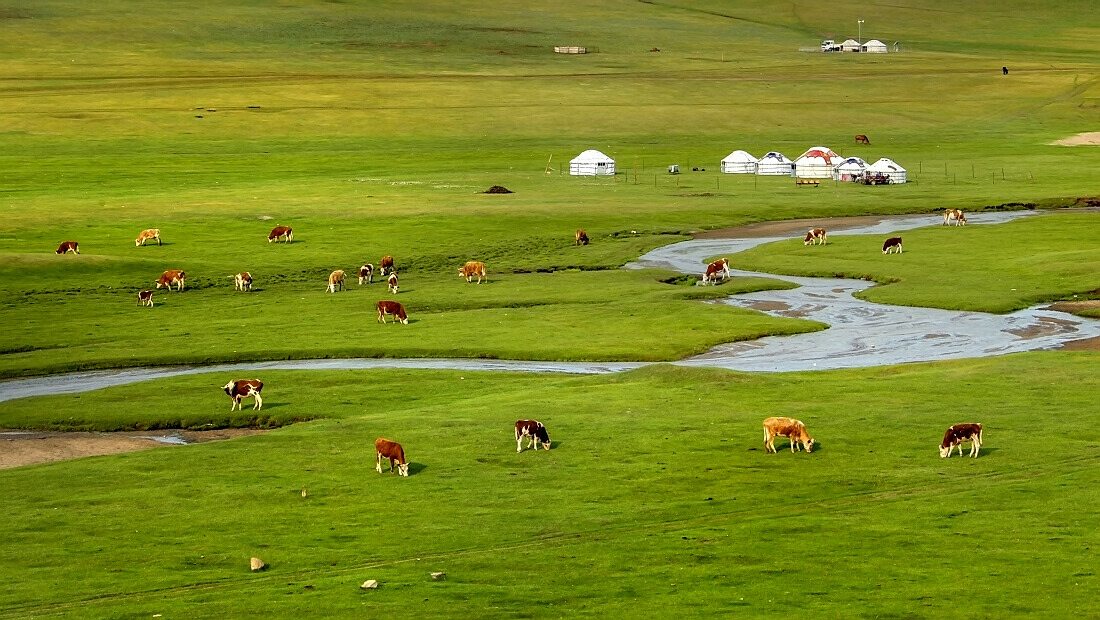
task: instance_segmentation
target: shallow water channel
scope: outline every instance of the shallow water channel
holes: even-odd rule
[[[852,294],[874,285],[864,280],[794,277],[733,270],[733,276],[764,276],[798,283],[799,289],[734,295],[722,302],[776,315],[812,319],[830,325],[825,331],[721,345],[704,354],[672,363],[685,366],[704,366],[746,371],[780,372],[861,367],[997,355],[1056,348],[1070,341],[1100,336],[1100,321],[1036,307],[1005,315],[886,305],[857,300]],[[226,364],[201,367],[175,367],[86,372],[0,382],[0,402],[29,396],[79,392],[172,376],[212,372],[236,373],[269,370],[318,370],[388,368],[590,374],[619,372],[647,365],[643,363],[595,362],[549,362],[508,360],[428,359],[327,359]],[[657,248],[625,268],[666,268],[689,274],[701,274],[705,257],[734,254],[761,244],[792,238],[788,236],[692,240]],[[828,235],[888,234],[942,223],[942,216],[930,215],[884,219],[878,223],[830,231]],[[1031,211],[970,214],[967,225],[995,224],[1037,215]]]

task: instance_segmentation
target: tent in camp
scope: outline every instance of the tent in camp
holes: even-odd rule
[[[791,175],[792,169],[792,162],[781,153],[775,152],[769,152],[757,161],[756,174],[761,175]]]
[[[757,159],[746,151],[738,150],[733,152],[721,161],[721,173],[731,173],[752,174],[756,172],[757,168]]]
[[[887,158],[881,158],[866,169],[868,173],[875,173],[882,174],[888,178],[891,184],[895,184],[906,183],[906,170],[895,162]]]
[[[867,163],[862,159],[858,157],[850,157],[843,160],[835,169],[833,179],[846,182],[855,182],[862,176],[867,167]]]
[[[584,176],[603,175],[615,175],[615,161],[598,150],[586,150],[570,161],[570,175],[580,175]]]
[[[828,179],[833,177],[834,167],[843,160],[840,156],[827,147],[816,146],[808,150],[793,162],[793,175],[797,178],[805,178]]]
[[[874,53],[887,53],[888,49],[886,45],[880,41],[873,39],[864,43],[861,47],[861,52]]]
[[[859,52],[861,47],[859,43],[855,40],[851,39],[847,39],[840,44],[841,50],[845,52]]]

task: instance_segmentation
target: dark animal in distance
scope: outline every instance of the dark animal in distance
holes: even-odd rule
[[[79,255],[79,246],[78,242],[74,241],[65,241],[60,244],[58,248],[55,252],[55,254],[62,255],[71,252]]]
[[[885,241],[881,252],[884,254],[893,253],[896,249],[896,253],[902,253],[902,237],[891,237]]]
[[[1009,73],[1008,67],[1004,66],[1002,68],[1003,75],[1008,75]]]
[[[869,140],[867,136],[863,134],[857,134],[855,137],[855,142],[859,144],[863,144],[870,145]]]
[[[965,423],[951,426],[946,432],[940,447],[940,458],[950,458],[954,448],[958,446],[959,455],[962,456],[962,443],[967,442],[971,443],[970,457],[977,458],[979,450],[982,444],[982,425],[978,423]]]

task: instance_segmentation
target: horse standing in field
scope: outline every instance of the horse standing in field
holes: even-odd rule
[[[869,140],[867,136],[863,134],[859,134],[855,136],[855,142],[858,144],[863,144],[870,145]]]

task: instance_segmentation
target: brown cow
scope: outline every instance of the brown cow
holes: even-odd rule
[[[816,228],[808,231],[804,239],[804,245],[827,244],[827,233],[826,229],[820,228]]]
[[[251,288],[253,280],[249,272],[241,272],[232,277],[235,279],[235,290],[240,291],[251,291]]]
[[[381,464],[383,458],[388,458],[390,465],[390,474],[394,473],[395,462],[398,468],[399,476],[408,477],[408,463],[405,457],[402,446],[398,443],[382,438],[377,438],[375,443],[376,453],[376,469],[379,474],[383,473]]]
[[[359,285],[362,285],[364,280],[367,280],[369,284],[373,282],[373,276],[374,268],[372,264],[365,264],[359,268],[358,279]]]
[[[550,440],[547,432],[543,424],[535,420],[518,420],[515,424],[515,436],[517,443],[517,453],[522,452],[522,439],[527,436],[530,440],[528,447],[533,447],[537,452],[540,440],[545,450],[550,450]]]
[[[945,434],[939,450],[941,458],[949,458],[957,445],[960,456],[962,456],[962,443],[967,442],[971,443],[970,457],[977,458],[979,450],[982,444],[982,425],[978,423],[965,423],[951,426]]]
[[[139,291],[138,296],[138,305],[146,305],[153,308],[153,291],[149,290],[145,290],[143,291]]]
[[[798,420],[786,417],[768,417],[763,423],[765,448],[767,453],[776,453],[777,451],[774,445],[774,438],[778,436],[790,438],[792,453],[796,452],[800,442],[808,453],[812,451],[812,447],[815,441],[808,433],[804,424]]]
[[[863,144],[870,145],[869,140],[867,136],[863,134],[859,134],[855,136],[855,142],[858,144]]]
[[[334,270],[328,278],[328,283],[326,289],[330,292],[335,293],[338,286],[343,291],[345,288],[345,272],[342,270]]]
[[[379,267],[379,275],[382,277],[386,276],[387,271],[393,271],[395,270],[393,257],[389,255],[382,257]]]
[[[231,381],[221,388],[233,399],[233,404],[231,407],[231,412],[236,409],[243,409],[241,402],[243,398],[254,397],[255,401],[253,409],[258,410],[262,408],[262,402],[261,393],[263,386],[262,381],[251,379],[246,380],[241,380]]]
[[[408,324],[408,318],[403,305],[398,302],[386,300],[377,301],[378,315],[378,321],[386,323],[385,316],[390,315],[394,317],[395,321],[399,321],[404,324]]]
[[[730,277],[730,273],[727,258],[723,258],[709,264],[706,269],[705,273],[702,280],[703,284],[714,283],[720,276],[724,279]]]
[[[79,255],[79,246],[78,242],[74,241],[65,241],[60,244],[58,248],[55,252],[55,254],[62,255],[71,252]]]
[[[182,291],[185,285],[185,272],[182,270],[166,270],[155,283],[157,289],[165,286],[170,292],[172,289],[172,285],[177,284],[177,291]]]
[[[158,229],[146,229],[141,232],[135,242],[135,246],[144,246],[147,240],[156,239],[158,246],[161,245],[160,230]]]
[[[387,283],[389,291],[394,294],[397,294],[399,285],[398,279],[398,275],[396,271],[392,271],[387,279]]]
[[[589,239],[586,233],[583,229],[578,229],[575,233],[575,245],[589,245]]]
[[[468,261],[463,267],[459,269],[459,275],[466,278],[467,284],[471,282],[473,277],[476,275],[478,279],[477,284],[481,283],[483,278],[486,278],[486,270],[483,262],[473,261]]]
[[[293,242],[293,231],[291,227],[285,226],[278,226],[273,228],[268,237],[269,243],[273,241],[277,241],[282,237],[286,243]]]
[[[943,225],[952,224],[956,226],[965,225],[967,221],[963,211],[958,209],[946,209],[943,218]]]
[[[902,237],[893,237],[888,239],[883,243],[882,253],[885,254],[892,253],[895,249],[897,253],[902,253]]]

